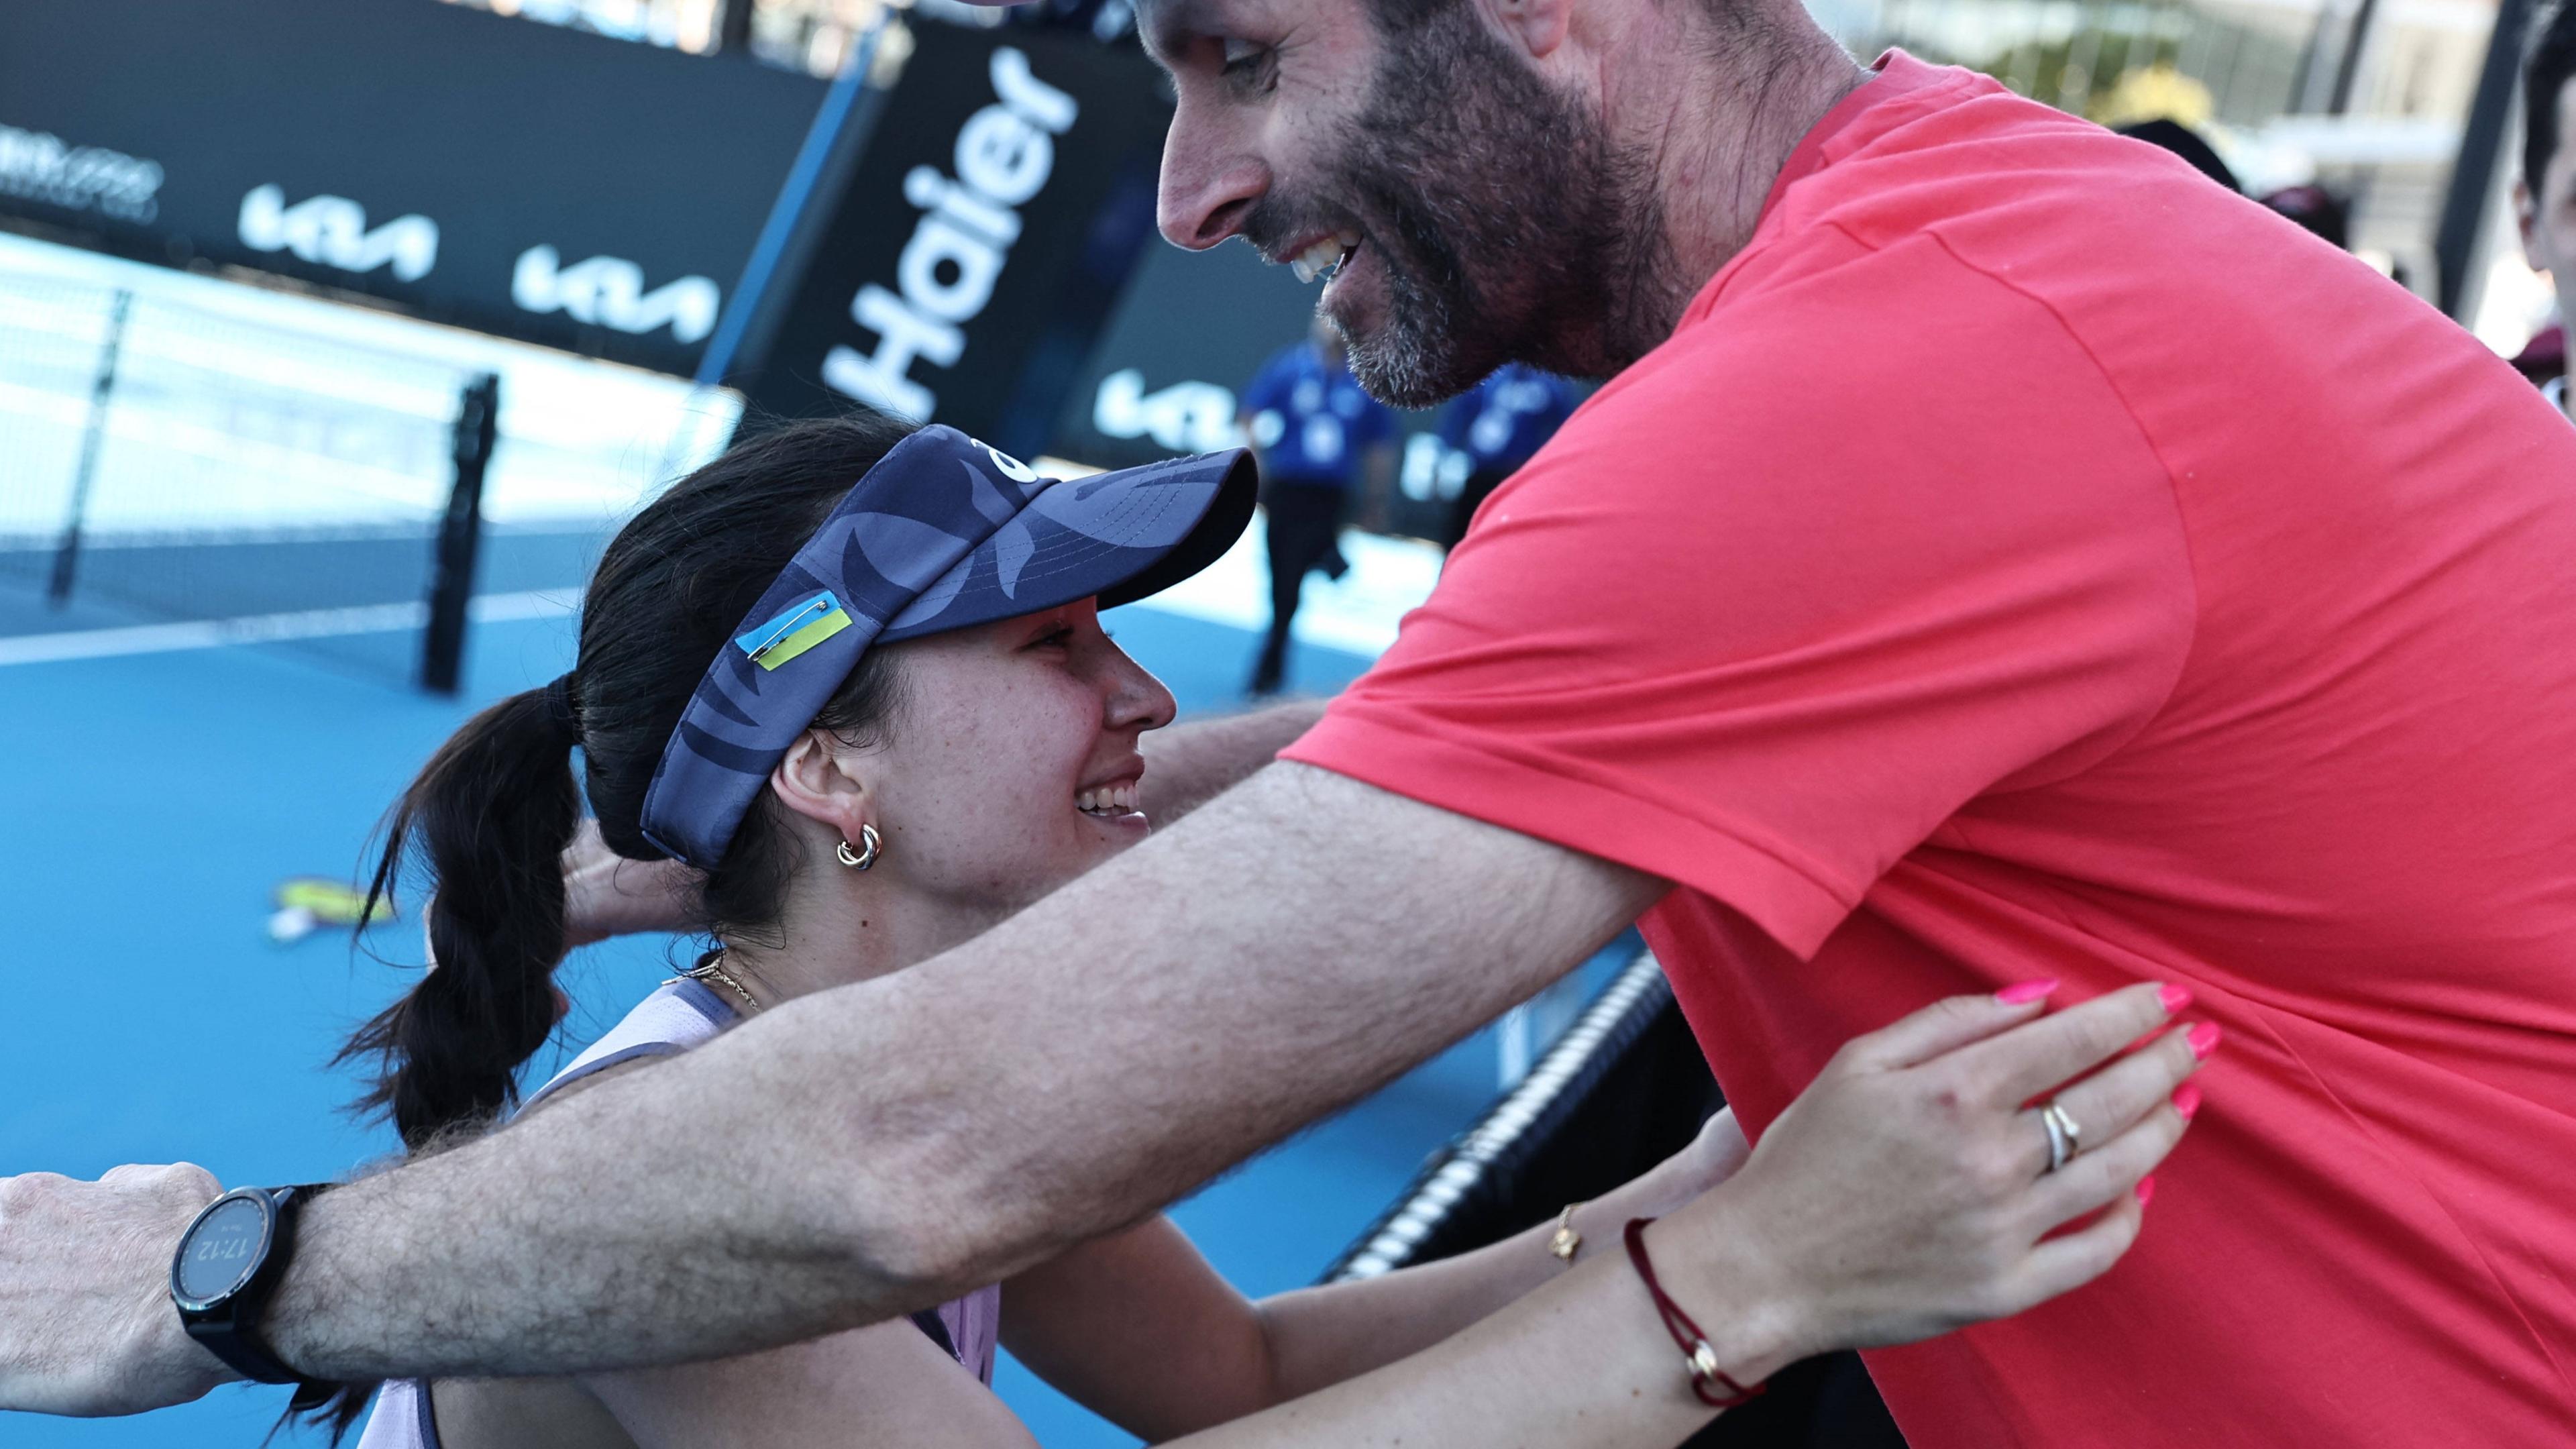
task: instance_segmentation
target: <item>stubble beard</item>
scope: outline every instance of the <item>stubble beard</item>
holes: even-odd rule
[[[1341,131],[1322,189],[1357,209],[1385,284],[1385,315],[1374,328],[1350,337],[1351,372],[1368,392],[1394,407],[1423,408],[1462,393],[1509,360],[1576,377],[1607,377],[1668,337],[1690,292],[1678,280],[1647,160],[1622,151],[1578,98],[1558,93],[1486,31],[1472,6],[1457,2],[1386,38],[1386,50],[1370,102]]]

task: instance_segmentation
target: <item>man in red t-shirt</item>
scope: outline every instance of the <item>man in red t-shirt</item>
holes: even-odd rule
[[[2056,973],[2098,990],[2143,978],[2186,981],[2230,1035],[2208,1123],[2167,1170],[2170,1208],[2106,1280],[2020,1317],[1869,1357],[1888,1401],[1915,1444],[2561,1444],[2576,1428],[2576,553],[2576,437],[2476,341],[2356,261],[2152,150],[2012,96],[1990,80],[1894,55],[1807,131],[1764,187],[1757,220],[1680,309],[1669,336],[1624,369],[1488,505],[1392,651],[1284,756],[1676,882],[1643,923],[1733,1103],[1758,1131],[1849,1037],[1943,994]],[[1165,168],[1165,230],[1201,245],[1234,231],[1293,256],[1337,169],[1274,176],[1284,102],[1257,129],[1225,105],[1189,112],[1187,29],[1162,37],[1186,85]],[[1359,376],[1407,403],[1483,364],[1528,287],[1460,288],[1493,325],[1434,334],[1410,231],[1349,249],[1326,305],[1352,332]],[[1597,363],[1598,328],[1518,341],[1544,364]]]
[[[1280,762],[991,933],[891,979],[800,998],[673,1068],[316,1202],[262,1330],[307,1373],[557,1372],[769,1343],[825,1280],[859,1302],[932,1301],[1119,1223],[1414,1062],[1553,978],[1640,912],[1740,1116],[1759,1134],[1839,1043],[1946,994],[2053,975],[2081,994],[2148,978],[2187,985],[2227,1040],[2134,1251],[2103,1278],[2033,1312],[1872,1358],[1890,1405],[1917,1446],[2564,1445],[2576,1400],[2576,436],[2501,360],[2369,269],[2160,152],[1902,55],[1863,73],[1788,0],[1146,0],[1140,21],[1178,91],[1163,177],[1163,229],[1187,246],[1244,234],[1273,259],[1340,263],[1326,296],[1363,382],[1391,403],[1432,402],[1511,360],[1611,380],[1485,508],[1394,650]],[[197,1200],[150,1175],[18,1196],[0,1265],[0,1373],[14,1322],[88,1379],[17,1378],[17,1401],[133,1407],[209,1382],[143,1303]],[[1273,742],[1276,716],[1193,737],[1197,772]]]
[[[2020,1317],[1870,1356],[1873,1373],[1914,1444],[2545,1444],[2576,1429],[2576,719],[2576,439],[2498,358],[2362,265],[2148,149],[1899,54],[1800,143],[1748,243],[1694,298],[1671,339],[1611,382],[1490,504],[1395,647],[1288,756],[1675,880],[1644,924],[1733,1103],[1758,1130],[1852,1033],[1938,995],[2055,973],[2097,990],[2144,978],[2185,981],[2230,1035],[2209,1117],[2167,1171],[2155,1227],[2104,1281]]]

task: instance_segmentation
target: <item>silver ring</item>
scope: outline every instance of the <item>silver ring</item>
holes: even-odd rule
[[[2048,1135],[2050,1159],[2047,1172],[2058,1171],[2080,1151],[2080,1127],[2058,1102],[2052,1099],[2041,1110],[2041,1122]]]

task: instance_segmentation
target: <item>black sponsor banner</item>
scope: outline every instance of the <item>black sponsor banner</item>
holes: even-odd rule
[[[880,102],[873,131],[847,179],[826,190],[802,273],[787,282],[764,347],[728,378],[748,393],[754,418],[814,415],[858,402],[958,427],[1023,457],[1043,450],[1101,326],[1152,231],[1155,178],[1170,111],[1158,74],[1136,51],[1031,29],[973,30],[921,23],[896,88]]]
[[[1206,451],[1244,442],[1236,426],[1241,393],[1271,354],[1308,336],[1322,286],[1297,281],[1287,267],[1268,265],[1247,245],[1236,240],[1199,254],[1159,245],[1141,262],[1057,415],[1051,451],[1101,466],[1132,466],[1176,453]],[[1354,524],[1405,535],[1443,537],[1464,476],[1465,461],[1441,448],[1435,432],[1441,411],[1399,412],[1401,453],[1391,492],[1353,500]]]
[[[682,374],[691,373],[826,89],[814,78],[733,59],[694,56],[425,0],[7,0],[0,4],[0,213],[83,243],[158,262],[234,264],[382,297],[427,317]]]
[[[1296,281],[1287,267],[1269,265],[1247,244],[1235,240],[1196,254],[1158,243],[1141,262],[1057,418],[1054,452],[1106,466],[1131,466],[1171,455],[1235,445],[1238,396],[1276,350],[1308,336],[1321,287]]]

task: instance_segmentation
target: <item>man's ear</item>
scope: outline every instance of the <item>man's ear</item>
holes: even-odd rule
[[[1554,53],[1565,41],[1575,0],[1479,0],[1489,17],[1512,43],[1533,59],[1543,59]]]
[[[872,800],[864,781],[851,771],[831,737],[824,730],[808,729],[791,744],[770,776],[772,791],[787,809],[831,828],[849,840],[859,839],[860,827],[871,819]]]

